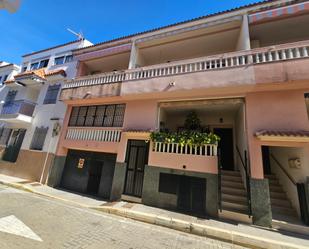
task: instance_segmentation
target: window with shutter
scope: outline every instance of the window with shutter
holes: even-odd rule
[[[48,131],[48,127],[36,127],[32,140],[31,144],[30,149],[35,150],[42,150],[44,145],[45,139]]]
[[[12,131],[12,129],[8,128],[1,128],[0,133],[0,145],[7,145],[9,139]]]
[[[59,84],[55,84],[57,85],[50,85],[47,90],[43,104],[55,104],[57,100],[58,93],[60,89],[61,85]]]
[[[126,104],[117,104],[115,105],[103,105],[91,106],[73,107],[72,110],[69,122],[69,126],[77,126],[106,127],[122,127],[125,111]]]
[[[5,100],[5,104],[9,104],[13,102],[14,101],[17,94],[17,90],[13,90],[9,91],[7,95]]]

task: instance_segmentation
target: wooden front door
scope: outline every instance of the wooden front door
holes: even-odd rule
[[[142,193],[143,182],[144,176],[144,170],[145,166],[148,162],[149,143],[147,143],[143,140],[128,140],[126,159],[127,167],[126,178],[125,185],[124,194],[133,196],[137,197],[141,197]]]

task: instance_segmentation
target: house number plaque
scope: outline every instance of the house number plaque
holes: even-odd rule
[[[76,166],[80,169],[82,169],[84,166],[85,159],[83,158],[79,158],[78,165]]]

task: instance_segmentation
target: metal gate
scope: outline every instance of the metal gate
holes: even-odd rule
[[[126,159],[127,164],[127,168],[125,185],[124,194],[133,196],[137,197],[141,197],[142,193],[143,182],[144,174],[144,170],[145,166],[148,162],[149,143],[147,143],[143,140],[128,140]]]

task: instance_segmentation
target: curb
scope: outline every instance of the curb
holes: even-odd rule
[[[206,237],[242,246],[244,246],[256,249],[306,249],[309,247],[303,246],[298,246],[294,244],[286,242],[281,242],[267,238],[263,238],[239,232],[231,231],[225,229],[199,224],[152,214],[120,208],[116,208],[108,206],[88,206],[83,204],[40,192],[18,183],[8,183],[0,180],[0,183],[7,186],[22,190],[39,195],[62,201],[74,204],[78,206],[95,210],[131,219],[142,222],[172,229],[192,234]]]

